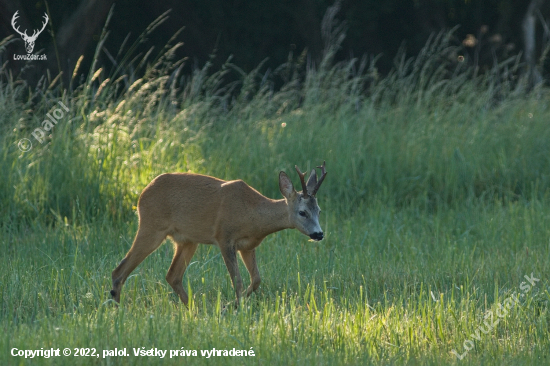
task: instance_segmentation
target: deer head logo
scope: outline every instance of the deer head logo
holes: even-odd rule
[[[44,21],[42,27],[39,31],[34,30],[32,36],[27,35],[26,30],[23,32],[19,31],[19,27],[16,24],[16,20],[19,16],[18,15],[18,11],[16,11],[12,18],[11,24],[14,30],[21,35],[22,38],[25,43],[25,46],[27,53],[31,54],[34,48],[35,42],[38,36],[45,28],[47,24],[49,19],[46,13],[44,15]]]

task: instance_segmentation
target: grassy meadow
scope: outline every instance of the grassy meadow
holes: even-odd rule
[[[2,68],[0,90],[0,304],[0,365],[142,365],[218,364],[223,365],[550,365],[550,126],[550,92],[545,87],[527,91],[518,59],[502,60],[489,70],[476,70],[468,59],[458,62],[463,50],[454,45],[452,33],[442,33],[431,38],[418,56],[399,55],[390,75],[379,75],[374,58],[334,62],[337,43],[327,47],[322,64],[310,65],[304,55],[295,55],[276,70],[257,69],[247,74],[229,61],[217,71],[208,63],[187,76],[181,71],[184,61],[173,58],[177,43],[144,55],[136,55],[134,45],[117,58],[119,65],[110,72],[95,63],[83,81],[77,69],[69,88],[60,87],[60,79],[46,74],[38,87],[32,88]],[[299,187],[294,165],[310,170],[326,160],[328,174],[318,194],[325,240],[315,243],[293,229],[269,235],[256,250],[262,285],[235,311],[221,311],[235,296],[218,247],[200,245],[183,279],[192,300],[188,309],[181,304],[164,278],[173,254],[172,244],[166,242],[134,271],[123,288],[120,308],[110,299],[111,273],[129,249],[137,229],[136,203],[141,191],[158,173],[191,171],[230,180],[242,179],[268,197],[280,198],[277,174],[284,169]],[[39,143],[32,134],[59,106],[59,101],[69,108]],[[11,355],[14,350],[71,349],[71,356],[25,358]],[[198,352],[193,356],[134,356],[134,348]],[[253,350],[254,356],[201,356],[201,350]],[[103,356],[103,350],[126,349],[128,356]],[[75,349],[93,349],[98,356],[74,356]],[[33,146],[24,153],[19,140],[28,138]],[[249,274],[240,262],[240,270],[247,287]]]

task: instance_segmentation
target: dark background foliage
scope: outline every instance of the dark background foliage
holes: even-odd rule
[[[15,36],[7,54],[24,53],[23,43],[10,24],[13,13],[18,9],[21,16],[18,21],[22,29],[39,28],[44,12],[50,12],[49,34],[38,37],[36,50],[44,49],[48,55],[48,66],[55,75],[58,68],[70,75],[80,53],[85,55],[83,69],[87,70],[110,8],[114,3],[114,12],[108,28],[110,32],[104,47],[112,54],[116,54],[129,34],[128,46],[156,18],[171,8],[169,18],[141,45],[143,53],[153,45],[159,50],[180,28],[185,27],[175,40],[185,44],[178,52],[178,57],[189,57],[186,68],[202,65],[212,54],[216,55],[215,62],[222,63],[232,54],[234,64],[249,72],[267,57],[266,67],[274,68],[286,61],[290,53],[297,55],[307,51],[309,62],[316,63],[321,59],[323,49],[322,18],[333,0],[170,0],[159,2],[138,0],[132,1],[92,0],[76,2],[49,1],[0,0],[0,38]],[[479,63],[490,65],[495,56],[504,56],[521,51],[523,47],[522,21],[530,3],[537,3],[537,57],[543,53],[548,34],[544,27],[550,11],[550,4],[542,0],[384,0],[344,0],[336,17],[346,26],[347,35],[337,56],[340,60],[365,55],[382,55],[377,65],[383,73],[390,69],[396,52],[404,43],[409,54],[416,54],[433,32],[458,26],[456,43],[461,43],[470,33],[479,40]],[[12,56],[8,65],[16,74],[21,71],[22,63],[14,62]],[[100,56],[108,68],[112,63],[103,52]],[[52,28],[57,39],[57,50],[53,47]],[[44,68],[45,64],[36,63],[37,68]]]

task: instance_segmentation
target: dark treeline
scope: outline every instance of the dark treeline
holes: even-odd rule
[[[110,9],[114,5],[113,15],[107,27],[110,33],[99,60],[108,68],[114,64],[109,55],[116,55],[123,44],[127,47],[159,16],[171,8],[167,20],[158,27],[141,46],[144,53],[153,45],[159,50],[180,28],[185,27],[174,40],[185,44],[178,51],[177,57],[190,57],[185,67],[201,66],[215,52],[215,62],[222,63],[232,54],[234,63],[247,72],[269,57],[265,67],[275,68],[286,61],[291,52],[296,56],[306,52],[310,62],[318,62],[322,56],[324,45],[322,22],[328,8],[334,4],[334,0],[170,0],[159,2],[139,0],[91,0],[76,2],[48,1],[0,0],[0,39],[14,37],[1,57],[17,75],[27,64],[13,60],[12,54],[25,52],[24,44],[11,25],[13,13],[19,11],[18,23],[22,29],[40,29],[43,13],[50,13],[50,22],[45,33],[38,37],[35,51],[42,49],[48,56],[48,64],[35,62],[35,76],[44,74],[43,68],[48,67],[53,75],[63,70],[65,81],[72,72],[81,53],[85,55],[82,70],[88,70]],[[522,51],[525,47],[523,23],[529,7],[534,5],[535,32],[533,38],[535,49],[535,60],[539,60],[550,38],[549,29],[550,1],[540,0],[342,0],[336,17],[346,30],[346,37],[336,59],[344,59],[365,55],[381,55],[378,66],[382,72],[389,70],[396,52],[404,43],[409,54],[417,53],[432,33],[457,26],[456,42],[464,44],[465,48],[480,65],[490,66],[494,61]]]

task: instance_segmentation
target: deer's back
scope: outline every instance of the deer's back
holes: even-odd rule
[[[140,228],[144,226],[157,231],[164,231],[169,235],[173,236],[176,241],[187,241],[205,243],[214,243],[217,232],[225,226],[230,225],[232,220],[239,220],[239,214],[258,201],[262,196],[242,181],[225,181],[214,177],[189,173],[167,173],[157,177],[143,190],[138,203],[138,211],[140,219]]]

